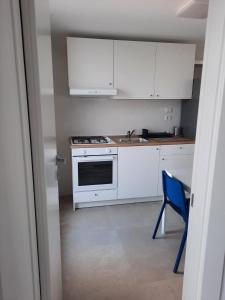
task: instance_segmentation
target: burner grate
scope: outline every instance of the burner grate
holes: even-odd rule
[[[72,144],[104,144],[108,143],[108,141],[106,137],[102,136],[73,136],[75,137],[71,137],[71,140]]]

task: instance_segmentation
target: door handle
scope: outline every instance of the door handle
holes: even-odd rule
[[[66,160],[64,156],[65,155],[59,154],[57,154],[56,157],[56,164],[66,164]]]

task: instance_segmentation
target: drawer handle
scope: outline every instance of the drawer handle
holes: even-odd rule
[[[98,196],[97,192],[96,194],[95,192],[94,196]]]
[[[162,158],[162,160],[165,160],[165,158]]]

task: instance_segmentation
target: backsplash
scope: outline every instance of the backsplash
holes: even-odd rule
[[[58,152],[64,154],[67,159],[67,165],[61,166],[59,182],[59,187],[60,195],[68,195],[72,193],[71,176],[71,170],[70,151],[68,141],[68,137],[72,135],[112,135],[125,134],[128,130],[135,129],[138,135],[143,127],[155,131],[170,131],[175,126],[179,126],[180,122],[181,104],[181,100],[115,100],[108,98],[101,98],[97,99],[91,98],[77,98],[69,95],[68,90],[67,62],[66,43],[66,38],[57,37],[53,39],[52,43],[53,51],[53,67],[54,77],[55,99],[56,123],[57,142]]]
[[[129,130],[136,129],[137,134],[141,133],[141,128],[147,128],[153,131],[169,131],[173,129],[173,126],[179,125],[180,119],[180,110],[181,104],[179,100],[169,100],[165,102],[165,100],[125,100],[101,99],[76,99],[74,98],[70,100],[70,114],[71,134],[80,135],[109,135],[124,134]],[[172,120],[163,120],[166,115],[172,116]],[[166,109],[172,109],[171,114],[165,113]]]

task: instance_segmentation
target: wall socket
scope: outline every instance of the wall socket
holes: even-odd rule
[[[173,111],[173,107],[165,107],[164,110],[165,114],[172,113]]]
[[[171,115],[165,115],[164,118],[165,121],[171,121],[173,118],[173,116]]]

